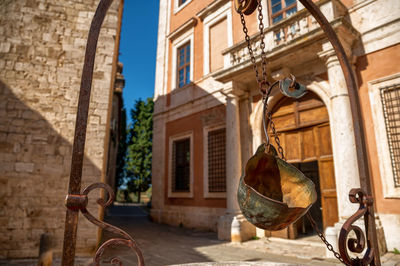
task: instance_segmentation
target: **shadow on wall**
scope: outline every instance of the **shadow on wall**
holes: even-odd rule
[[[55,255],[59,255],[62,247],[65,216],[64,200],[67,193],[71,159],[72,147],[71,143],[61,136],[48,121],[57,114],[56,105],[49,105],[42,108],[49,117],[47,119],[27,105],[13,93],[11,89],[0,79],[0,229],[0,258],[17,258],[38,257],[40,235],[47,232],[54,237]],[[77,252],[91,252],[97,244],[97,227],[84,220],[80,214],[80,222],[78,231]],[[86,156],[84,160],[83,184],[82,188],[92,182],[100,181],[101,172]],[[96,195],[92,195],[88,208],[97,217],[97,208],[95,204]],[[39,101],[33,97],[28,97],[24,94],[25,101]],[[54,120],[54,123],[62,123],[62,120]]]

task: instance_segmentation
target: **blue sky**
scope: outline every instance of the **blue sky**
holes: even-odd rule
[[[124,102],[128,117],[128,123],[130,120],[130,110],[133,106],[135,101],[140,98],[145,99],[154,95],[155,69],[157,42],[158,16],[159,10],[159,0],[148,0],[144,1],[130,0],[124,0],[124,6],[121,37],[119,61],[123,63],[123,73],[126,83],[123,93]]]

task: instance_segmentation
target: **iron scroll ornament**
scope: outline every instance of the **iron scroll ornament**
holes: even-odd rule
[[[95,266],[100,265],[101,257],[106,249],[111,246],[122,245],[129,247],[132,251],[136,253],[138,260],[138,265],[144,265],[144,259],[141,251],[138,246],[136,241],[126,232],[112,225],[105,222],[101,221],[96,218],[87,210],[88,198],[88,194],[92,191],[96,189],[104,189],[108,194],[108,200],[106,201],[102,198],[97,198],[97,203],[104,208],[110,205],[115,200],[115,195],[111,187],[106,184],[102,183],[95,183],[90,185],[83,190],[82,194],[76,195],[67,195],[65,203],[68,209],[81,211],[81,212],[85,217],[89,221],[102,229],[112,233],[118,235],[123,238],[114,238],[107,241],[102,244],[98,249],[95,254],[93,261]],[[117,264],[122,265],[122,261],[117,258],[112,258],[110,262],[113,264]]]
[[[121,236],[122,238],[107,240],[97,251],[94,258],[94,265],[99,265],[101,256],[106,248],[115,245],[124,245],[129,247],[136,253],[138,260],[140,266],[144,265],[143,255],[136,242],[131,236],[119,228],[98,220],[94,216],[90,214],[86,208],[88,201],[88,193],[94,189],[101,188],[105,189],[108,193],[109,198],[106,203],[102,198],[96,202],[103,207],[110,205],[114,198],[114,194],[112,190],[108,185],[101,183],[96,183],[89,186],[81,193],[81,184],[85,143],[87,128],[88,115],[93,74],[96,51],[100,30],[108,10],[114,0],[100,0],[90,26],[86,48],[80,88],[73,146],[71,167],[68,191],[66,199],[66,214],[63,249],[62,262],[62,266],[70,266],[74,265],[79,210],[91,222],[101,228]],[[110,262],[113,264],[123,264],[118,258],[113,258]]]
[[[351,265],[368,265],[373,261],[375,249],[374,250],[372,244],[368,237],[368,224],[370,220],[371,209],[373,208],[373,198],[369,196],[361,189],[352,189],[349,194],[349,198],[350,202],[355,203],[359,203],[359,208],[356,213],[351,216],[343,225],[340,232],[338,244],[340,253],[342,258],[346,264]],[[351,252],[357,253],[361,253],[365,248],[366,243],[367,245],[366,250],[364,255],[361,259],[359,258],[351,259],[347,251],[347,247]],[[365,236],[361,228],[353,224],[360,218],[364,218],[365,227],[367,231],[367,239]],[[355,232],[356,238],[348,238],[348,236],[351,231]]]

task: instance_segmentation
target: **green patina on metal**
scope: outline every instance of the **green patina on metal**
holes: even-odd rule
[[[238,190],[238,199],[239,205],[243,214],[249,222],[260,228],[273,231],[283,229],[303,216],[317,199],[317,196],[314,183],[295,167],[279,158],[276,151],[272,145],[268,145],[268,151],[266,151],[266,145],[262,144],[258,149],[256,153],[247,163],[245,171],[245,175],[241,177]]]

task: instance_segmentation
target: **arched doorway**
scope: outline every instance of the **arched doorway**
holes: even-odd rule
[[[320,228],[334,225],[338,220],[338,212],[332,148],[330,130],[328,111],[321,99],[314,93],[310,91],[305,96],[298,100],[290,98],[284,97],[277,102],[272,108],[272,116],[282,146],[285,152],[285,156],[288,162],[292,163],[315,183],[318,196],[318,200],[312,207],[310,211]],[[271,232],[270,235],[287,238],[296,238],[298,235],[312,233],[312,228],[306,219],[303,218],[287,229],[281,232]],[[272,143],[276,146],[275,139],[269,133]]]

